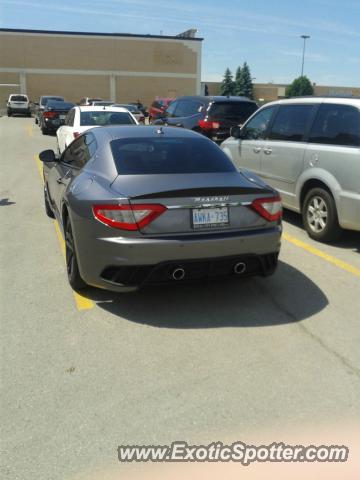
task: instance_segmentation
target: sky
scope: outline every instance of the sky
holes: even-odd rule
[[[198,29],[197,36],[203,38],[202,81],[220,81],[227,66],[233,71],[246,60],[249,65],[255,83],[289,83],[301,73],[301,67],[303,42],[299,35],[306,34],[312,38],[307,40],[304,73],[317,85],[360,86],[360,0],[160,0],[0,0],[0,27],[55,30],[175,35],[190,28]]]

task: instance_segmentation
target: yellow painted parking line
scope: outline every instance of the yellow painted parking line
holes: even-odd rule
[[[357,268],[345,262],[314,247],[286,233],[283,233],[283,239],[304,250],[336,266],[341,269],[346,271],[356,276],[360,277],[360,269]]]
[[[33,129],[32,125],[28,125],[26,128],[27,134],[30,137],[34,136],[33,135]]]
[[[88,310],[94,308],[94,302],[78,293],[73,290],[73,294],[76,305],[78,310]],[[56,233],[60,246],[61,252],[65,260],[65,244],[58,222],[54,219],[54,225]],[[38,171],[42,180],[43,180],[43,173],[41,161],[37,155],[34,155],[34,159],[36,163]]]
[[[37,168],[40,176],[42,180],[43,181],[44,181],[43,174],[43,170],[42,163],[39,158],[38,155],[34,155],[34,159],[36,163]]]

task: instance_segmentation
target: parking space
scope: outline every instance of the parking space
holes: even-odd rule
[[[7,453],[9,478],[63,479],[83,475],[92,470],[117,466],[116,447],[120,444],[165,444],[177,439],[202,443],[251,438],[262,443],[266,431],[281,435],[303,429],[311,436],[320,425],[327,424],[341,431],[359,419],[360,377],[359,325],[360,233],[348,232],[334,245],[315,243],[306,234],[297,215],[286,211],[279,269],[273,277],[186,286],[152,287],[134,294],[116,294],[88,288],[83,295],[74,294],[68,284],[62,252],[63,242],[58,225],[44,213],[41,168],[37,155],[42,149],[55,148],[56,137],[42,135],[32,118],[2,117],[0,121],[1,176],[0,211],[2,255],[1,293],[4,391],[8,414],[2,421]]]

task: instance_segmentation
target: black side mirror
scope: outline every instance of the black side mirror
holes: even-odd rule
[[[50,150],[46,150],[42,151],[39,155],[39,159],[43,162],[46,163],[50,163],[57,162],[59,158],[55,153],[54,151],[49,149]]]
[[[239,125],[231,127],[230,132],[230,136],[236,139],[240,139],[242,138],[242,134],[241,129],[242,126]]]

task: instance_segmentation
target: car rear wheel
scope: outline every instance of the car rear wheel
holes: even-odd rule
[[[37,117],[35,117],[35,121],[34,119],[36,126],[38,124],[38,120]]]
[[[86,287],[85,283],[80,276],[77,259],[74,240],[70,220],[71,219],[67,218],[65,224],[65,241],[66,263],[67,273],[69,282],[71,286],[74,290],[80,290]]]
[[[41,127],[41,130],[43,135],[47,135],[49,132],[49,130],[45,127]]]
[[[44,199],[45,209],[47,216],[51,218],[55,218],[54,214],[48,199],[47,194],[46,188],[44,186]]]
[[[7,112],[7,116],[10,117],[11,117],[12,113],[11,114],[11,110],[8,110]]]
[[[317,241],[328,242],[333,241],[340,237],[342,232],[338,222],[337,210],[333,196],[326,190],[322,188],[314,188],[307,193],[303,206],[302,213],[304,226],[309,236]]]

